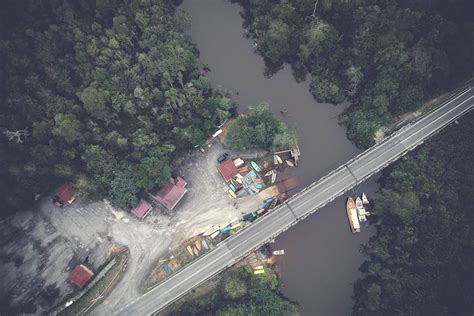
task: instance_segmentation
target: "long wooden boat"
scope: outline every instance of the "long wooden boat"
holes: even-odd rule
[[[356,207],[356,203],[352,197],[348,197],[347,201],[346,202],[346,210],[350,226],[353,233],[360,232],[360,224],[358,218]]]
[[[187,246],[187,250],[190,254],[191,255],[193,256],[194,254],[192,249],[191,246]]]
[[[195,243],[195,245],[199,252],[200,250],[201,252],[202,247],[201,249],[201,244],[199,240],[196,240]]]
[[[279,158],[279,156],[275,154],[273,158],[273,161],[275,165],[280,164],[283,162],[281,158],[280,156]]]
[[[253,161],[251,161],[251,165],[253,169],[257,172],[260,172],[261,170],[260,166],[258,166],[258,164]]]
[[[274,171],[272,174],[271,178],[271,182],[272,184],[276,181],[277,175],[278,174]]]

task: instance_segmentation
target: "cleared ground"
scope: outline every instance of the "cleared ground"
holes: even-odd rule
[[[0,223],[1,240],[0,245],[0,272],[2,284],[0,291],[2,312],[17,310],[40,313],[61,301],[66,294],[71,292],[73,288],[66,280],[69,272],[75,265],[82,262],[87,258],[89,266],[95,269],[103,263],[114,243],[128,246],[131,254],[127,273],[108,298],[92,314],[108,314],[123,303],[123,297],[128,302],[139,295],[144,279],[158,259],[169,247],[203,231],[216,224],[221,224],[238,216],[243,212],[255,210],[260,201],[257,195],[233,201],[224,190],[224,182],[216,170],[216,158],[224,151],[219,143],[213,143],[211,147],[205,147],[205,153],[197,151],[186,158],[177,173],[188,181],[188,193],[178,205],[175,211],[167,214],[156,207],[144,221],[133,218],[126,212],[115,210],[105,201],[93,201],[80,197],[71,205],[63,209],[54,208],[51,202],[51,197],[46,197],[33,209],[19,214]]]

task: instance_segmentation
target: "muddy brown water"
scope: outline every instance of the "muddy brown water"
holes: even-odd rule
[[[249,105],[264,102],[269,103],[271,111],[280,117],[298,132],[299,144],[302,155],[299,167],[290,171],[299,177],[300,189],[310,184],[359,153],[358,149],[346,138],[345,128],[338,124],[337,116],[343,109],[343,105],[337,106],[316,102],[308,90],[308,82],[297,83],[288,65],[269,78],[265,77],[265,65],[262,57],[255,53],[252,40],[244,37],[245,31],[242,26],[243,20],[240,15],[241,7],[224,0],[185,0],[182,6],[191,16],[192,20],[190,34],[200,53],[200,60],[212,70],[208,74],[214,85],[232,91],[233,99],[239,103],[239,111],[244,113]],[[373,227],[363,227],[361,234],[354,234],[350,232],[344,206],[345,197],[341,197],[328,205],[278,237],[272,248],[277,249],[285,249],[286,254],[277,260],[281,271],[282,291],[289,299],[300,302],[305,315],[348,315],[352,307],[353,282],[359,277],[358,269],[363,260],[360,248],[374,232]],[[365,192],[371,194],[378,188],[373,179],[354,190],[355,193]],[[282,115],[280,111],[288,111]]]

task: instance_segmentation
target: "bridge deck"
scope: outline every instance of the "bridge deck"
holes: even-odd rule
[[[173,275],[149,292],[117,311],[121,315],[146,315],[160,310],[212,276],[218,273],[236,262],[249,252],[259,247],[310,214],[333,200],[357,184],[380,170],[423,142],[441,129],[473,108],[474,104],[473,87],[465,90],[435,110],[424,116],[414,123],[404,127],[377,145],[367,150],[295,195],[285,204],[278,207],[246,228],[238,234],[232,236],[213,250],[182,270]]]

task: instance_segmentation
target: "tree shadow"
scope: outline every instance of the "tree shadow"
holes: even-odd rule
[[[265,78],[270,78],[280,70],[283,68],[283,62],[280,62],[274,63],[269,60],[260,54],[260,56],[262,56],[263,57],[265,66],[264,75]]]
[[[290,63],[293,76],[298,84],[299,83],[306,81],[308,72],[307,68],[305,67],[303,63],[298,60],[295,60]]]

